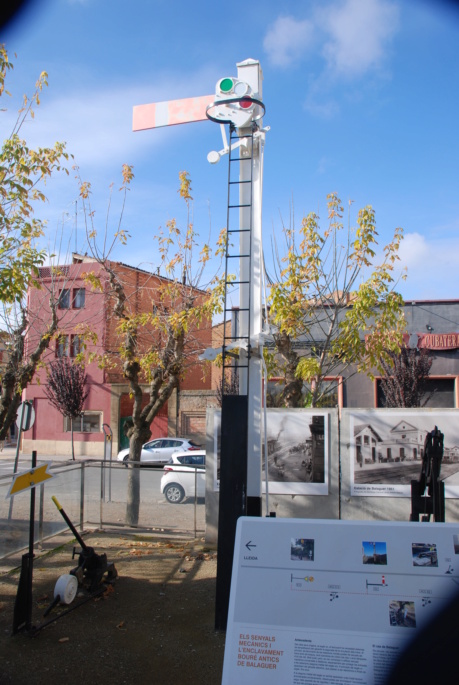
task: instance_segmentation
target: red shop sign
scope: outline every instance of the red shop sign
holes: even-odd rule
[[[459,333],[440,333],[418,334],[418,343],[417,345],[418,349],[441,350],[450,350],[459,348]]]

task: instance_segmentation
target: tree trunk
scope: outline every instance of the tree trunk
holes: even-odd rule
[[[295,377],[295,372],[298,365],[298,355],[293,348],[290,336],[284,332],[280,332],[275,338],[275,342],[279,353],[285,361],[285,386],[282,393],[283,406],[290,408],[295,408],[301,406],[303,383],[303,379]]]
[[[17,417],[18,409],[22,400],[22,393],[14,393],[11,397],[7,397],[5,402],[2,401],[0,409],[0,442],[8,438],[10,426],[13,424]]]
[[[35,348],[26,356],[25,351],[25,334],[28,324],[27,312],[22,308],[22,320],[10,335],[10,348],[7,356],[7,360],[2,379],[0,401],[0,440],[4,440],[8,434],[9,428],[16,418],[18,408],[22,400],[23,391],[33,379],[37,366],[41,359],[43,354],[49,347],[51,341],[58,328],[57,301],[50,300],[51,312],[51,322],[40,336]]]
[[[73,417],[71,420],[71,438],[72,456],[72,460],[75,461],[74,444],[74,432]]]
[[[126,520],[126,524],[134,527],[138,525],[140,506],[140,463],[130,463],[129,468],[127,495]],[[142,445],[150,438],[151,432],[148,426],[144,426],[140,429],[133,426],[128,429],[127,434],[130,441],[130,449],[128,462],[140,462]]]
[[[126,524],[135,527],[138,525],[140,505],[140,470],[138,464],[133,464],[130,468],[128,478],[127,498],[126,515]]]

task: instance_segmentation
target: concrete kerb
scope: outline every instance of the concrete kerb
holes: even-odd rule
[[[71,456],[67,455],[49,455],[38,453],[37,456],[39,462],[47,461],[54,462],[73,462]],[[6,446],[0,447],[0,459],[9,460],[14,460],[16,455],[16,446]],[[81,455],[76,455],[75,459],[75,463],[85,461],[100,461],[104,458],[100,456]],[[28,452],[25,453],[20,451],[19,456],[20,461],[31,459],[32,455]],[[116,455],[115,458],[111,461],[116,461]]]

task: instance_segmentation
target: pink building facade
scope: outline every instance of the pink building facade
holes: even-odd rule
[[[33,427],[23,435],[23,452],[37,451],[39,456],[71,455],[71,423],[50,403],[45,394],[47,378],[47,365],[61,356],[75,358],[84,348],[88,395],[81,418],[73,422],[75,456],[104,457],[104,432],[112,435],[112,451],[114,456],[126,444],[122,424],[132,413],[132,400],[129,395],[129,388],[120,371],[119,341],[115,335],[117,321],[112,315],[106,273],[99,264],[85,257],[74,255],[72,264],[59,267],[57,272],[47,267],[40,270],[41,289],[33,288],[28,292],[32,324],[26,345],[33,345],[34,336],[40,332],[40,325],[50,317],[49,290],[57,288],[59,295],[59,334],[52,342],[43,359],[44,363],[24,393],[23,398],[34,402],[35,420]],[[135,299],[139,312],[151,306],[152,293],[160,277],[119,263],[112,263]],[[210,389],[210,374],[205,378],[200,370],[192,367],[183,381],[181,390],[206,391]],[[166,405],[151,424],[152,438],[177,433],[177,420],[172,428]],[[201,332],[203,347],[210,346],[211,326]],[[101,354],[113,363],[103,369],[100,365]],[[100,282],[100,288],[93,288],[96,281]]]

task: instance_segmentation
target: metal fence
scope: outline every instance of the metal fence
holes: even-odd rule
[[[35,526],[35,544],[40,546],[44,540],[68,529],[66,524],[50,497],[56,497],[75,526],[82,531],[86,525],[101,527],[124,527],[129,471],[122,463],[92,460],[51,465],[49,472],[55,477],[36,487]],[[189,498],[178,504],[170,504],[160,490],[160,483],[163,473],[162,469],[142,468],[140,472],[140,508],[138,528],[193,538],[205,532],[205,505],[203,499]],[[0,476],[0,559],[28,547],[30,524],[30,491],[21,492],[10,498],[6,497],[12,481],[12,476]]]

